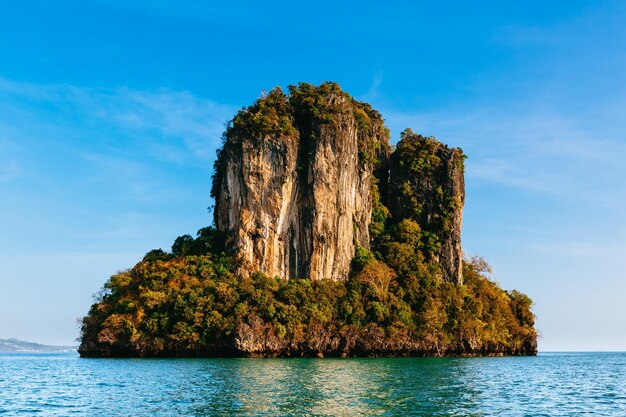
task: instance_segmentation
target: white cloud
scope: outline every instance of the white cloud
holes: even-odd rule
[[[90,185],[110,192],[115,191],[119,198],[143,203],[159,201],[172,201],[192,192],[172,177],[182,170],[204,171],[207,185],[216,149],[221,145],[221,137],[225,122],[233,116],[236,107],[220,104],[194,95],[189,92],[160,89],[150,91],[125,88],[94,89],[62,84],[48,85],[18,82],[0,78],[0,144],[7,156],[0,157],[0,182],[12,181],[19,175],[25,175],[50,191],[83,190]]]
[[[379,70],[374,76],[371,84],[366,94],[360,97],[360,100],[365,101],[370,101],[376,99],[380,94],[380,88],[382,84],[383,80],[383,72]]]
[[[9,182],[14,180],[20,177],[22,171],[17,161],[13,161],[5,162],[1,163],[0,168],[0,183]]]
[[[215,151],[220,145],[224,122],[233,116],[236,108],[199,97],[189,92],[160,89],[150,91],[125,88],[94,89],[67,85],[45,85],[17,82],[0,78],[0,186],[19,178],[21,186],[7,189],[5,207],[7,214],[0,223],[0,228],[4,230],[3,249],[18,253],[24,246],[33,249],[25,230],[38,230],[40,241],[54,242],[54,247],[72,250],[83,246],[98,250],[167,247],[176,235],[196,230],[212,221],[206,209],[210,204],[210,177]]]
[[[219,145],[224,125],[234,114],[236,107],[217,103],[210,100],[197,97],[189,92],[160,89],[152,91],[136,90],[123,87],[111,89],[94,89],[62,84],[48,85],[14,82],[0,77],[0,97],[6,97],[4,106],[14,114],[19,114],[30,122],[48,128],[54,125],[42,107],[49,106],[56,109],[57,117],[64,121],[66,130],[72,130],[76,124],[88,125],[95,130],[105,127],[123,134],[135,141],[139,145],[148,147],[155,157],[176,162],[188,162],[189,156],[196,157],[204,160],[213,158],[215,150]],[[0,117],[0,123],[9,124],[9,119]],[[183,155],[180,144],[191,155]],[[25,108],[34,109],[30,113]]]
[[[177,138],[182,139],[184,145],[196,156],[203,159],[211,159],[218,145],[226,122],[232,117],[235,111],[235,107],[216,103],[209,100],[201,99],[188,92],[180,91],[160,90],[151,92],[133,90],[122,88],[111,92],[98,94],[92,109],[93,113],[99,117],[109,120],[124,129],[134,132],[154,132],[166,140],[156,141],[152,145],[156,154],[166,158],[174,149],[168,146],[167,138]],[[173,160],[181,159],[175,155]]]
[[[518,47],[526,47],[542,45],[555,46],[561,44],[567,40],[563,32],[554,27],[530,26],[512,25],[508,25],[500,28],[494,35],[494,42],[499,45]]]
[[[593,119],[599,115],[590,109],[584,113],[566,116],[556,108],[545,105],[541,109],[531,105],[534,100],[530,100],[498,108],[486,105],[473,107],[469,103],[462,107],[419,113],[383,112],[394,134],[408,127],[427,135],[432,135],[452,146],[462,147],[468,156],[466,175],[470,184],[497,184],[578,201],[593,200],[599,203],[626,205],[623,196],[610,202],[606,201],[607,194],[626,187],[626,165],[622,162],[626,147],[626,130],[604,130],[601,120]],[[618,108],[624,108],[617,102],[612,104],[602,102],[602,106],[610,115]]]
[[[561,240],[557,242],[553,241],[544,241],[526,245],[527,248],[533,251],[560,257],[561,258],[570,258],[578,260],[584,259],[598,261],[618,261],[625,263],[623,259],[623,254],[626,253],[626,244],[614,242],[606,242],[603,244],[587,241],[569,241]]]

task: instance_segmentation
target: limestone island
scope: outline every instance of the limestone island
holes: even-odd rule
[[[304,83],[289,87],[287,94],[277,87],[237,113],[224,132],[224,142],[215,162],[211,195],[215,200],[214,225],[199,230],[195,238],[187,234],[176,239],[170,252],[152,250],[133,268],[110,277],[82,323],[80,355],[85,357],[335,357],[536,355],[537,335],[529,297],[517,291],[504,291],[490,277],[490,266],[480,258],[464,259],[461,247],[462,212],[465,200],[463,151],[406,129],[394,149],[389,143],[389,133],[379,112],[342,91],[337,83],[329,82],[316,86]]]

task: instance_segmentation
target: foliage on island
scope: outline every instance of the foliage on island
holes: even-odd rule
[[[149,252],[133,269],[113,275],[83,321],[81,353],[87,356],[413,356],[528,354],[536,351],[534,323],[530,298],[516,291],[504,291],[488,277],[489,266],[479,258],[464,262],[464,283],[460,286],[442,281],[436,264],[422,262],[419,255],[409,260],[392,251],[382,260],[361,247],[355,255],[353,276],[345,283],[329,280],[313,281],[306,279],[286,280],[257,273],[248,278],[232,275],[231,259],[219,250],[219,244],[206,246],[207,236],[216,233],[208,227],[178,256],[158,250]],[[398,234],[402,241],[392,242],[400,246],[417,239],[408,223]],[[194,251],[202,245],[207,251],[201,255]]]

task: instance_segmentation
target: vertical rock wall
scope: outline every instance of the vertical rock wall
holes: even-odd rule
[[[387,149],[387,134],[379,115],[367,106],[355,101],[332,83],[317,87],[303,85],[293,88],[288,98],[277,89],[237,115],[226,134],[226,141],[217,161],[213,192],[216,199],[215,226],[229,236],[227,246],[238,260],[240,272],[258,271],[287,278],[301,278],[346,280],[357,244],[369,248],[370,186],[374,162],[371,157],[382,149]]]

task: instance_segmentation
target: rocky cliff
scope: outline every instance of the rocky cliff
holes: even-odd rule
[[[388,131],[384,128],[381,116],[368,105],[355,100],[343,92],[332,82],[316,87],[304,83],[291,88],[288,96],[277,88],[251,106],[238,113],[225,133],[225,142],[218,158],[212,192],[215,198],[215,226],[228,236],[227,245],[238,261],[238,272],[243,274],[260,271],[269,275],[287,278],[301,278],[346,280],[357,245],[368,248],[371,207],[370,191],[373,171],[381,158],[386,158],[388,147]]]

